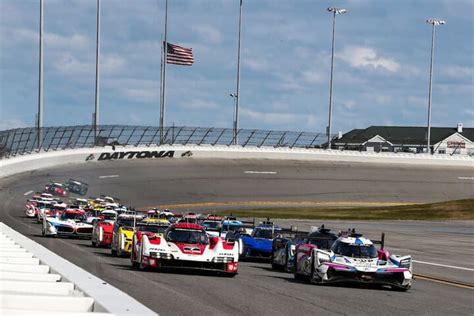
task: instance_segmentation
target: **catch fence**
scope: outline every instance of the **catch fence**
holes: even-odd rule
[[[35,128],[22,128],[0,131],[0,158],[7,158],[37,152],[43,152],[79,148],[87,148],[99,146],[110,146],[114,147],[125,146],[187,145],[223,145],[227,146],[236,145],[244,147],[252,146],[257,147],[317,148],[324,147],[327,142],[327,136],[323,133],[263,130],[253,129],[239,129],[236,136],[233,129],[221,128],[211,128],[176,126],[164,127],[162,131],[159,127],[147,126],[104,125],[96,129],[92,126],[47,127],[39,129]]]

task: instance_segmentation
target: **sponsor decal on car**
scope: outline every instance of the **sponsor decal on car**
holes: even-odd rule
[[[127,151],[125,152],[102,153],[101,153],[98,160],[112,160],[125,159],[129,159],[158,158],[164,158],[168,157],[170,158],[174,157],[175,151]]]

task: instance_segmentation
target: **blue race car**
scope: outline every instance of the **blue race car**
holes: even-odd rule
[[[277,237],[281,229],[280,227],[275,225],[271,222],[267,220],[267,221],[261,223],[255,227],[250,235],[246,234],[243,234],[239,236],[243,243],[243,252],[240,257],[242,259],[248,258],[261,259],[270,259],[272,255],[272,243],[274,238]]]

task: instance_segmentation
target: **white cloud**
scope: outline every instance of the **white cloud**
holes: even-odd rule
[[[387,58],[379,57],[375,49],[369,47],[355,46],[349,46],[344,49],[344,51],[337,56],[339,57],[353,67],[358,68],[367,68],[380,69],[385,70],[391,72],[397,72],[400,68],[400,64],[392,58]]]
[[[7,119],[5,120],[0,120],[0,131],[2,131],[10,129],[26,127],[28,126],[24,121],[17,119]]]
[[[184,108],[196,110],[214,110],[219,108],[219,105],[212,101],[200,99],[194,99],[186,103],[185,101],[182,105],[183,109]]]
[[[58,59],[54,61],[53,66],[54,69],[59,72],[65,74],[73,75],[77,75],[88,74],[92,72],[94,68],[94,64],[90,62],[81,61],[70,53],[63,53]]]
[[[292,113],[287,113],[263,112],[250,110],[246,108],[241,108],[240,111],[241,115],[245,118],[254,121],[265,124],[280,125],[291,124],[297,122],[299,119],[299,115]]]
[[[302,72],[302,76],[305,81],[309,83],[319,83],[324,82],[328,80],[327,77],[320,73],[316,71],[312,70],[306,70]]]
[[[451,65],[443,68],[442,71],[443,74],[452,78],[459,79],[464,79],[464,78],[473,80],[474,74],[474,67],[464,66]]]
[[[217,29],[209,25],[194,25],[192,28],[201,38],[205,42],[213,44],[217,44],[221,43],[222,39],[222,37],[221,32]]]
[[[60,35],[55,33],[45,32],[44,37],[45,35],[45,46],[48,45],[49,47],[56,48],[76,50],[86,49],[92,47],[91,42],[88,37],[80,34],[74,34],[70,36],[66,36]]]
[[[255,71],[265,71],[269,68],[269,64],[267,60],[261,59],[261,60],[253,58],[247,58],[243,60],[243,64],[248,68]]]

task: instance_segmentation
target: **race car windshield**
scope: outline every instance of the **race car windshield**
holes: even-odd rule
[[[195,244],[208,244],[209,240],[208,241],[208,236],[205,232],[192,230],[176,230],[178,229],[169,231],[166,237],[167,240],[173,242],[179,242]]]
[[[256,229],[253,233],[253,237],[255,238],[272,239],[273,239],[273,231],[269,229]]]
[[[335,240],[336,239],[312,239],[308,240],[309,245],[310,244],[315,245],[320,249],[330,249],[333,244]]]
[[[333,252],[340,255],[349,257],[360,258],[377,258],[377,251],[374,245],[353,245],[345,243],[338,241],[336,241],[332,247]]]
[[[104,218],[104,220],[115,220],[116,216],[115,214],[103,214]]]
[[[203,227],[208,231],[218,231],[220,226],[220,222],[212,221],[204,221],[202,224]]]
[[[86,219],[85,216],[85,215],[78,213],[70,213],[66,212],[61,214],[61,220],[67,220],[82,221]]]
[[[130,218],[125,219],[121,218],[123,219],[119,219],[118,222],[119,226],[123,226],[130,227],[134,226],[134,220]]]
[[[244,226],[240,225],[234,225],[224,224],[223,227],[223,231],[241,232],[246,230],[245,229]]]
[[[141,225],[137,226],[137,228],[138,231],[144,231],[154,233],[163,233],[166,231],[167,227],[168,226],[163,226],[145,225]]]

